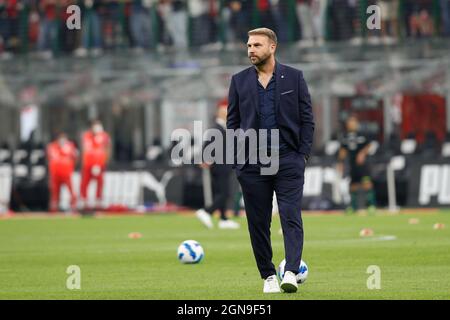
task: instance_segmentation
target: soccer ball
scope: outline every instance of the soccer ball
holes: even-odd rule
[[[178,259],[181,263],[188,264],[193,264],[198,263],[203,259],[204,255],[204,251],[202,247],[197,241],[193,240],[187,240],[183,242],[182,242],[178,248]]]
[[[308,267],[305,262],[302,259],[299,268],[297,276],[296,274],[297,283],[301,284],[303,283],[307,280],[308,272]],[[284,276],[286,260],[284,258],[279,265],[278,272],[279,279],[282,280]]]

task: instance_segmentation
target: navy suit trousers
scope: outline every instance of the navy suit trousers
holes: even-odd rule
[[[273,175],[261,175],[259,164],[247,164],[241,169],[236,169],[236,174],[242,188],[251,242],[258,269],[263,279],[277,273],[272,260],[272,251],[270,235],[273,195],[276,194],[283,233],[286,263],[285,270],[297,274],[302,256],[303,244],[303,226],[301,214],[301,201],[303,193],[305,162],[303,154],[293,151],[279,155],[279,171]]]

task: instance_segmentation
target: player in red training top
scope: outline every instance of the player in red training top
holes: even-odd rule
[[[50,200],[50,212],[55,212],[59,210],[60,192],[61,188],[64,184],[69,189],[71,209],[75,211],[76,201],[76,197],[73,190],[71,178],[74,171],[78,155],[78,152],[73,142],[69,141],[65,133],[60,133],[55,141],[51,142],[47,147],[47,155],[49,167]]]
[[[82,141],[82,174],[80,191],[81,201],[81,206],[86,207],[87,192],[88,186],[92,180],[96,180],[97,184],[96,197],[97,202],[96,205],[100,206],[101,202],[103,187],[104,172],[110,156],[110,137],[104,130],[102,124],[98,119],[91,122],[91,128],[83,134]]]

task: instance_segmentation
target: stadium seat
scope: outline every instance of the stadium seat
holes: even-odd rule
[[[27,150],[23,149],[18,149],[14,151],[13,156],[13,163],[16,164],[26,164],[27,162],[28,154]]]
[[[441,151],[441,155],[444,157],[450,157],[450,132],[447,132],[445,141],[444,142],[442,145]]]
[[[439,149],[440,147],[439,142],[436,135],[433,131],[427,131],[425,135],[425,138],[424,142],[420,145],[420,153],[422,157],[427,158],[434,158],[439,155]]]
[[[46,179],[47,175],[47,173],[46,166],[40,165],[36,165],[31,167],[31,179],[37,181],[43,180]]]
[[[11,153],[9,149],[0,148],[0,164],[7,164],[11,162]]]
[[[386,146],[389,151],[392,155],[397,155],[401,154],[401,144],[402,142],[398,134],[394,132],[390,134],[390,135],[387,142],[386,141]]]
[[[32,165],[36,165],[40,164],[41,165],[45,164],[45,160],[46,154],[45,156],[45,151],[41,149],[36,149],[31,151],[30,161]]]
[[[401,142],[401,144],[400,149],[402,154],[407,155],[411,155],[415,153],[417,148],[417,141],[414,139],[406,139]]]
[[[337,152],[339,151],[340,145],[339,141],[335,140],[329,140],[331,141],[327,141],[324,147],[324,151],[325,155],[330,156],[336,156]]]

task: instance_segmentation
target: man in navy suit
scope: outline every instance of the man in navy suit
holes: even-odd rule
[[[303,191],[305,165],[311,151],[314,129],[314,122],[310,95],[301,71],[280,63],[274,58],[277,45],[277,35],[271,30],[264,27],[248,31],[248,56],[252,66],[232,76],[229,92],[229,100],[227,122],[227,129],[235,131],[240,129],[245,132],[254,130],[267,132],[267,145],[259,138],[257,147],[245,145],[244,150],[248,156],[244,156],[245,161],[239,161],[241,147],[233,149],[235,171],[242,188],[247,216],[251,242],[257,265],[261,276],[264,280],[263,293],[281,292],[276,275],[276,270],[272,260],[272,252],[270,232],[273,193],[276,193],[284,239],[286,265],[284,278],[281,283],[281,289],[285,292],[296,292],[298,287],[296,279],[302,255],[303,245],[303,227],[301,215],[301,202]],[[263,161],[251,161],[251,154],[259,154],[263,150],[273,159],[278,158],[278,170],[272,174],[263,174],[262,170],[265,165]]]

